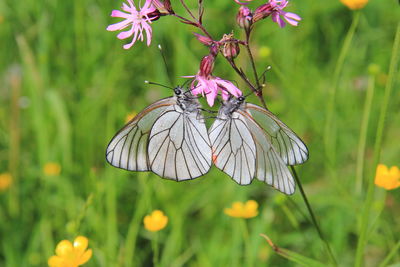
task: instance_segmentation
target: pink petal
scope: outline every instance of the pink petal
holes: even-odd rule
[[[106,29],[106,30],[111,31],[117,31],[127,27],[131,21],[127,20],[126,20],[113,24],[109,25]]]
[[[222,90],[224,91],[228,91],[231,94],[236,97],[238,97],[242,95],[242,92],[232,83],[228,81],[224,80],[220,78],[216,79],[219,80],[216,82],[226,90]]]
[[[301,17],[294,13],[289,12],[285,12],[285,17],[288,18],[299,21],[302,19]]]
[[[286,24],[283,20],[283,19],[280,18],[280,14],[277,12],[273,12],[275,13],[272,13],[271,17],[273,21],[277,23],[282,29]]]
[[[128,18],[129,16],[129,14],[123,12],[118,10],[113,10],[111,14],[111,17],[115,17]]]
[[[117,38],[123,40],[121,39],[125,39],[131,36],[134,32],[134,27],[131,27],[131,29],[127,31],[121,32],[117,35]]]

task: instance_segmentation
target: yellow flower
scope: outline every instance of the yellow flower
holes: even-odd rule
[[[126,119],[125,117],[125,122],[127,123],[133,119],[137,114],[135,111],[130,112],[132,113],[127,114]]]
[[[151,213],[151,214],[144,217],[144,224],[145,228],[149,231],[154,232],[161,230],[166,227],[166,226],[168,222],[168,217],[164,215],[164,213],[163,212],[159,210],[156,210]]]
[[[10,187],[12,183],[12,177],[10,173],[4,173],[0,174],[0,191],[4,191]]]
[[[261,46],[259,50],[259,56],[262,58],[268,58],[271,54],[271,48],[267,46]]]
[[[85,264],[92,256],[92,249],[86,250],[88,245],[88,239],[83,236],[79,236],[75,239],[73,244],[67,240],[63,240],[59,242],[57,246],[55,251],[56,255],[50,257],[47,264],[51,267],[76,267]]]
[[[355,10],[362,9],[368,2],[368,0],[339,0],[350,9]]]
[[[245,203],[239,202],[235,202],[232,204],[232,208],[225,208],[223,212],[229,216],[239,218],[250,218],[254,217],[258,215],[258,203],[253,200],[249,200]]]
[[[391,190],[400,187],[400,171],[398,167],[393,165],[389,170],[387,166],[383,164],[379,164],[376,169],[375,184],[376,185],[383,188],[387,190]]]
[[[60,174],[61,172],[61,168],[60,164],[53,162],[49,162],[44,165],[43,170],[44,174],[48,175],[49,176],[56,176]]]

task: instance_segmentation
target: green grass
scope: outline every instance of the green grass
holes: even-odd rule
[[[265,234],[295,260],[329,262],[326,250],[310,220],[299,190],[288,198],[259,181],[242,188],[214,167],[205,177],[188,182],[178,183],[161,179],[153,174],[128,172],[111,167],[105,161],[105,149],[111,137],[124,124],[125,116],[133,110],[137,112],[156,100],[172,94],[168,89],[145,85],[144,80],[169,83],[156,44],[162,44],[176,85],[185,82],[179,76],[196,74],[200,59],[209,51],[190,36],[194,29],[187,25],[177,24],[173,18],[164,17],[153,23],[154,39],[150,48],[140,42],[128,51],[122,49],[122,42],[104,28],[118,20],[109,17],[110,12],[121,5],[120,1],[18,1],[2,0],[0,4],[0,95],[0,173],[10,172],[14,179],[12,187],[0,193],[0,266],[45,266],[60,239],[72,240],[78,235],[88,236],[94,257],[84,266],[152,266],[152,235],[143,228],[142,218],[154,209],[162,209],[169,218],[169,225],[159,233],[160,266],[298,266],[299,262],[289,260],[274,252],[260,233]],[[253,38],[258,70],[272,64],[265,95],[269,108],[304,139],[310,151],[310,160],[296,169],[323,232],[340,266],[387,266],[400,263],[399,249],[400,223],[398,212],[400,205],[399,189],[387,192],[380,188],[368,188],[378,161],[390,166],[399,164],[399,80],[392,49],[400,13],[397,1],[372,1],[363,9],[339,74],[334,73],[341,49],[354,15],[338,1],[305,1],[294,1],[288,11],[300,14],[303,19],[299,27],[280,28],[268,20],[257,26]],[[205,25],[215,37],[235,29],[235,6],[231,0],[206,1]],[[244,226],[239,220],[228,217],[222,211],[234,201],[243,201],[254,198],[260,205],[260,215],[246,222],[249,236],[243,235]],[[245,87],[223,59],[219,58],[214,73],[219,76],[238,81],[241,87]],[[48,162],[58,162],[62,168],[60,176],[45,176],[41,168]],[[258,49],[268,45],[272,53],[270,57],[259,57]],[[368,72],[369,64],[378,64],[380,72],[373,75]],[[366,103],[367,89],[374,91]],[[332,86],[337,89],[332,103]],[[388,78],[390,63],[393,68]],[[250,101],[259,104],[253,96]]]

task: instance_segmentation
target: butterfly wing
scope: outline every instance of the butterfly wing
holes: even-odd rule
[[[223,111],[220,110],[219,114],[209,130],[209,135],[212,147],[213,155],[213,161],[217,168],[218,168],[233,178],[234,181],[241,185],[246,185],[251,183],[255,173],[256,146],[246,122],[245,118],[240,114],[236,112],[230,117],[226,116]]]
[[[276,150],[283,160],[287,165],[295,165],[304,163],[308,158],[308,150],[306,146],[300,138],[285,124],[277,118],[274,114],[267,110],[263,108],[256,105],[249,103],[245,103],[245,111],[251,115],[259,126],[267,133],[270,141]]]
[[[266,183],[272,186],[281,192],[290,195],[294,193],[295,189],[295,183],[292,175],[285,163],[274,147],[271,143],[269,138],[263,130],[248,113],[242,110],[238,110],[237,113],[239,113],[245,120],[247,127],[251,133],[256,146],[256,171],[255,175],[257,179]]]
[[[207,173],[211,167],[211,146],[204,120],[197,109],[191,112],[183,111],[178,105],[174,105],[163,113],[155,122],[151,130],[149,141],[149,163],[152,171],[162,177],[178,181],[192,179],[203,175]]]
[[[174,97],[169,97],[156,102],[147,107],[134,118],[113,137],[106,150],[106,158],[109,163],[114,166],[120,168],[132,171],[149,171],[150,169],[147,156],[148,152],[148,147],[147,147],[150,131],[154,123],[160,115],[164,113],[167,109],[174,105],[176,101]]]

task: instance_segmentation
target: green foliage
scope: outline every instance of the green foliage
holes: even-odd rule
[[[57,243],[63,239],[73,240],[78,234],[88,237],[94,256],[85,266],[149,266],[152,262],[152,235],[143,228],[142,218],[154,209],[162,209],[169,218],[167,228],[159,232],[160,266],[298,266],[274,253],[260,234],[266,234],[282,249],[301,261],[326,262],[328,255],[311,222],[300,194],[287,197],[259,182],[243,187],[238,186],[227,176],[215,168],[206,176],[193,181],[178,183],[161,179],[153,174],[128,172],[114,168],[106,163],[104,154],[108,142],[116,131],[123,126],[126,115],[133,110],[137,112],[156,100],[172,94],[168,89],[145,85],[144,80],[169,83],[156,44],[163,44],[175,84],[182,84],[185,80],[177,77],[196,74],[200,60],[208,51],[189,34],[195,30],[188,25],[179,24],[168,16],[153,23],[154,39],[149,49],[144,43],[138,43],[128,51],[122,49],[122,42],[104,28],[118,20],[109,17],[112,9],[120,8],[121,1],[90,0],[86,1],[20,1],[2,0],[0,4],[0,78],[0,173],[11,172],[14,180],[11,188],[0,193],[0,266],[45,266]],[[258,24],[254,36],[256,62],[259,71],[271,64],[265,95],[268,107],[304,139],[310,150],[310,160],[296,169],[322,229],[341,267],[353,265],[361,226],[365,224],[362,208],[367,192],[367,183],[374,174],[373,153],[380,110],[384,95],[395,33],[400,11],[397,1],[372,1],[363,9],[339,78],[334,105],[332,130],[336,132],[334,140],[329,140],[331,149],[324,148],[328,101],[334,77],[333,73],[345,37],[353,19],[353,13],[338,1],[293,1],[289,11],[300,14],[303,19],[299,26],[281,29],[269,19]],[[397,191],[384,192],[380,187],[372,195],[364,255],[365,266],[398,266],[399,257],[400,222],[398,214],[400,199]],[[397,142],[400,131],[398,76],[394,76],[382,139],[381,162],[390,166],[399,164],[399,151]],[[232,0],[205,1],[205,22],[213,36],[221,36],[235,26],[235,6]],[[361,191],[357,192],[356,171],[362,115],[368,83],[374,81],[374,92],[366,138]],[[254,198],[260,204],[260,215],[247,221],[248,236],[243,236],[243,226],[222,211],[234,201],[243,201]],[[246,88],[221,57],[215,68],[215,75],[238,81],[241,88]],[[60,176],[43,175],[43,166],[49,162],[58,162],[62,168]],[[372,80],[367,67],[376,63],[380,68]],[[270,48],[272,55],[265,57],[260,51]],[[244,54],[239,56],[238,63],[245,64]],[[250,71],[250,65],[243,65],[245,70]],[[253,96],[250,101],[257,103]]]

